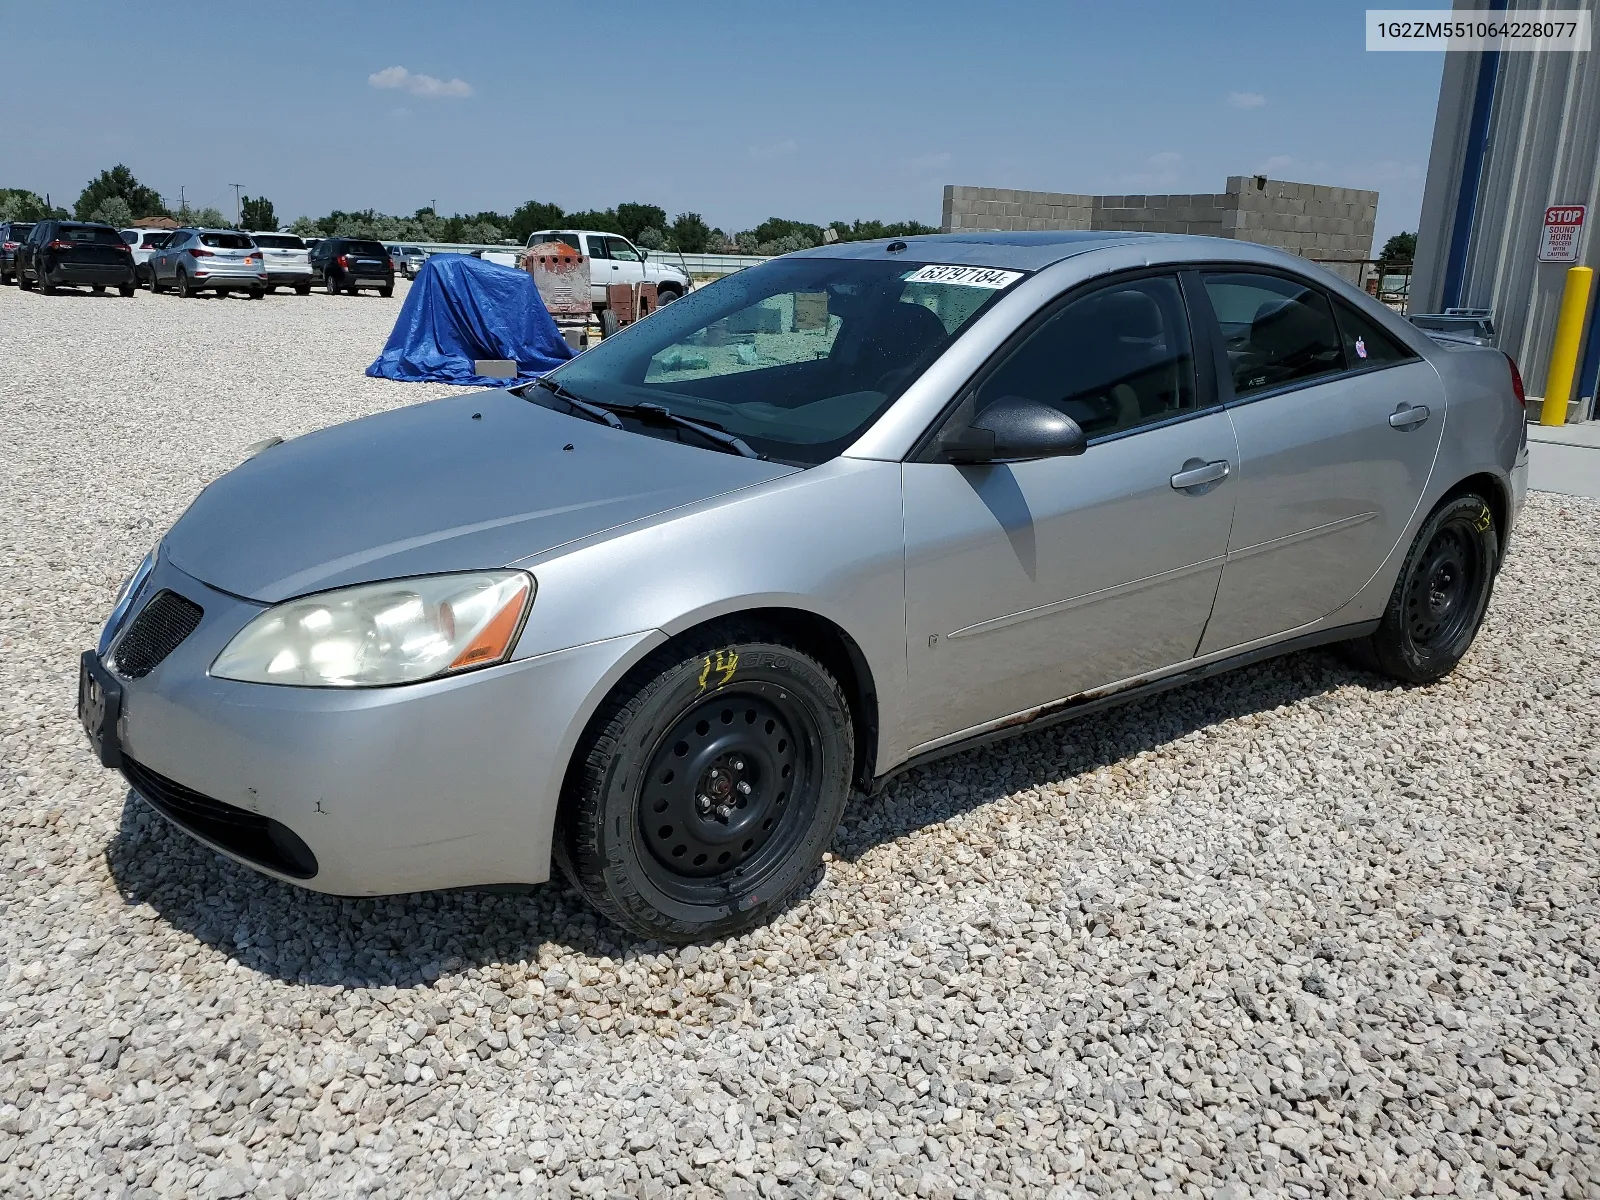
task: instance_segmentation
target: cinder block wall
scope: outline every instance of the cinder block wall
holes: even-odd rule
[[[946,232],[967,230],[1002,231],[1034,230],[1090,230],[1093,197],[1088,196],[997,188],[945,185],[941,229]]]
[[[944,188],[942,230],[1120,230],[1195,234],[1235,238],[1271,245],[1312,258],[1363,259],[1371,256],[1378,192],[1234,175],[1223,193],[1096,196],[949,185]]]

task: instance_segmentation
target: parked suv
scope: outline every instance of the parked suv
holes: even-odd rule
[[[162,247],[153,253],[149,261],[152,292],[160,292],[170,285],[184,298],[206,289],[213,289],[220,298],[235,290],[245,291],[251,299],[260,299],[265,293],[268,277],[262,253],[248,234],[233,230],[181,229],[174,232]]]
[[[0,223],[0,284],[11,284],[16,277],[17,253],[34,226],[34,222]]]
[[[384,298],[393,295],[394,271],[387,249],[375,240],[334,237],[321,241],[310,254],[310,261],[313,277],[323,283],[329,295],[343,291],[353,295],[361,288],[375,288]]]
[[[312,277],[308,250],[305,242],[296,235],[274,232],[253,232],[249,234],[262,251],[266,263],[269,293],[279,286],[291,286],[298,295],[309,294]]]
[[[116,229],[106,224],[56,220],[38,222],[17,252],[17,271],[19,286],[30,290],[36,283],[46,295],[63,286],[88,286],[98,293],[108,286],[116,287],[123,296],[132,296],[136,288],[133,259],[130,249]]]
[[[651,261],[648,250],[637,246],[621,235],[596,231],[567,231],[546,230],[533,232],[526,243],[529,247],[555,241],[564,242],[591,259],[591,297],[597,313],[607,308],[606,289],[607,284],[653,282],[657,287],[658,303],[665,304],[682,296],[690,287],[689,277],[684,271],[660,261]]]
[[[129,246],[134,260],[136,283],[140,286],[148,286],[150,279],[148,261],[152,253],[164,245],[173,231],[161,229],[126,228],[120,231],[120,235]]]

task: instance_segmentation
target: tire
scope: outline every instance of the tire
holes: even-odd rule
[[[294,291],[296,295],[304,296],[309,294],[311,290],[311,286],[308,282],[294,285]]]
[[[17,279],[18,287],[23,290],[31,290],[35,287],[34,282],[29,280],[25,272],[19,267],[17,274]]]
[[[570,767],[555,831],[554,856],[574,885],[600,913],[630,932],[674,944],[723,938],[769,918],[812,876],[834,833],[850,792],[855,739],[849,705],[838,683],[820,663],[757,626],[731,625],[664,646],[629,673],[592,720]]]
[[[263,290],[263,294],[271,295],[275,295],[277,290],[277,285],[269,285]]]
[[[105,285],[91,285],[91,291],[96,294],[103,294],[105,290]]]
[[[228,297],[231,289],[220,287],[214,289],[216,297],[220,300]]]
[[[620,323],[615,311],[608,308],[602,311],[600,315],[601,336],[602,340],[616,333],[620,327]]]
[[[248,298],[251,300],[259,300],[263,299],[266,293],[266,289],[256,288],[248,291]]]
[[[1377,631],[1352,645],[1354,656],[1364,665],[1406,683],[1426,685],[1452,672],[1471,645],[1482,622],[1499,565],[1500,540],[1491,508],[1481,495],[1471,494],[1444,501],[1421,527],[1407,555]]]
[[[180,268],[176,274],[176,285],[175,289],[178,296],[185,299],[189,298],[195,294],[192,290],[187,272]]]
[[[17,281],[12,272],[0,271],[0,285],[9,285]]]
[[[153,295],[163,292],[163,286],[159,281],[153,268],[149,272],[148,282],[150,290]]]
[[[325,288],[328,295],[334,296],[339,294],[340,289],[332,273],[328,272],[325,276]]]
[[[51,281],[46,273],[40,272],[38,275],[38,279],[40,290],[44,295],[51,295],[56,293],[57,289],[56,285]]]
[[[393,284],[379,288],[379,295],[384,298],[388,298],[392,297],[394,290]]]
[[[137,289],[135,285],[130,284],[119,286],[118,290],[120,295],[125,298],[130,298],[134,296]]]
[[[678,290],[671,288],[658,289],[657,298],[658,307],[664,306],[680,298],[681,294]]]

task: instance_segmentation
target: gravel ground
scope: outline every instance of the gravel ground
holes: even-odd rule
[[[420,399],[441,391],[362,379],[400,300],[276,297],[263,302],[33,295],[0,288],[5,428],[0,443],[0,953],[0,1193],[9,1196],[1043,1196],[1600,1195],[1596,972],[1600,504],[1533,497],[1476,648],[1453,678],[1425,690],[1394,689],[1321,653],[1301,654],[916,772],[853,811],[814,890],[773,925],[725,944],[667,952],[600,928],[566,887],[341,902],[264,880],[173,832],[90,759],[73,716],[75,653],[92,642],[116,584],[197,490],[253,441]]]

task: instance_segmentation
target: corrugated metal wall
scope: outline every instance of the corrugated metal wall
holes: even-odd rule
[[[1542,396],[1567,265],[1537,262],[1544,210],[1550,204],[1586,203],[1589,208],[1580,262],[1600,269],[1600,238],[1593,229],[1600,216],[1600,62],[1593,50],[1585,54],[1501,53],[1472,233],[1468,243],[1460,305],[1494,309],[1501,346],[1519,361],[1530,395]],[[1421,219],[1412,312],[1435,311],[1442,307],[1446,263],[1465,161],[1473,94],[1482,57],[1476,53],[1447,56]],[[1510,11],[1540,9],[1538,0],[1512,0]],[[1597,0],[1547,6],[1596,10]],[[1484,4],[1457,1],[1456,8],[1481,8]]]

